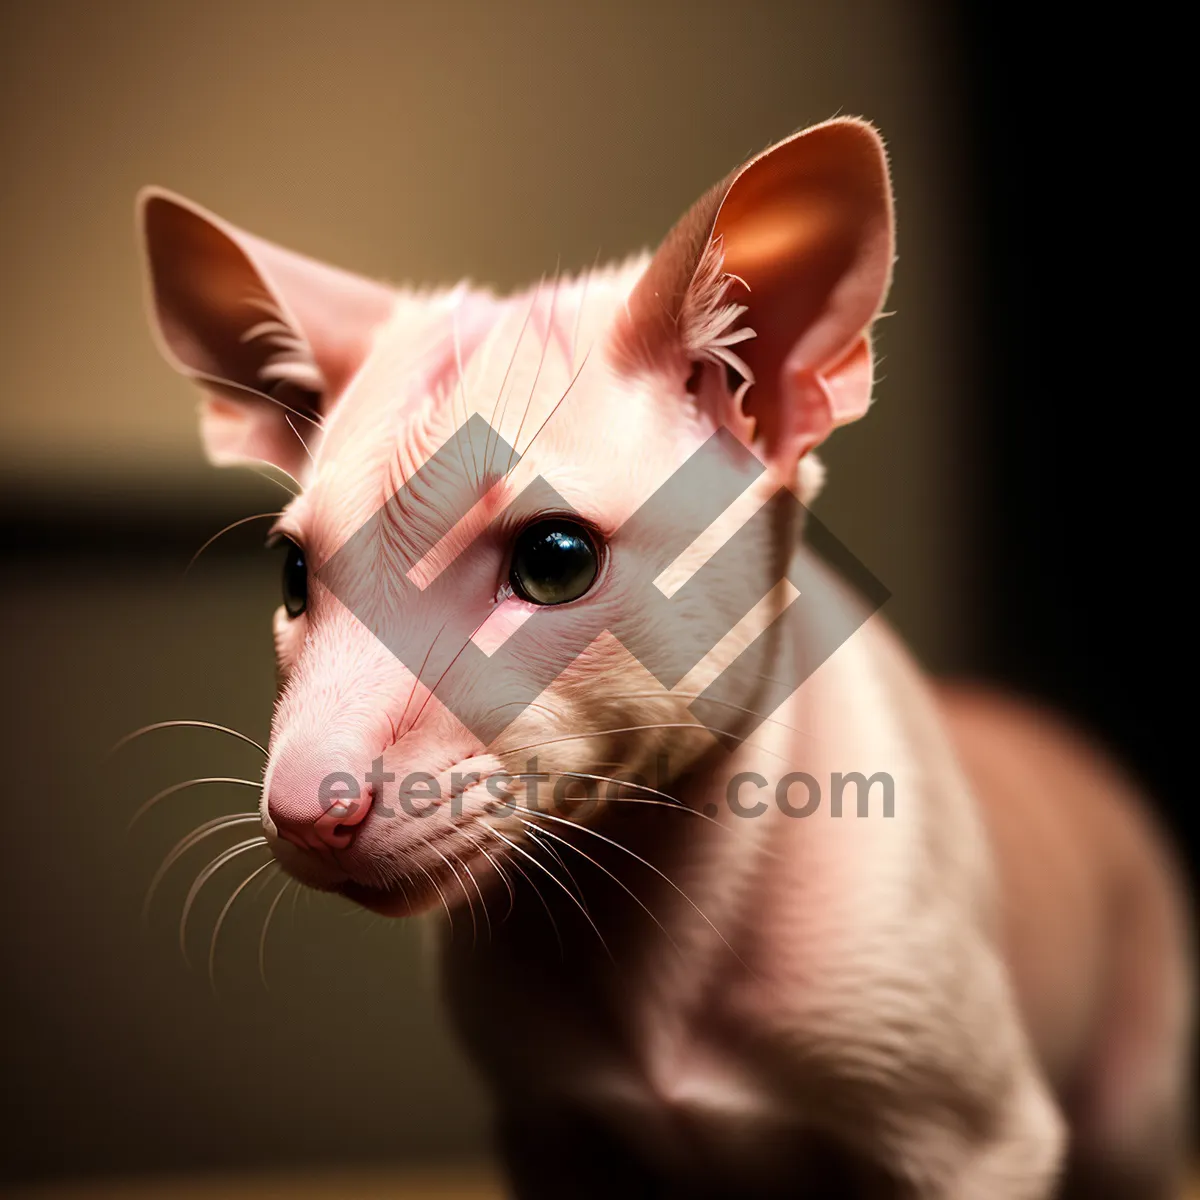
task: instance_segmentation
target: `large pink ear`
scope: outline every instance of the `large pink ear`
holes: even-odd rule
[[[220,465],[258,460],[278,467],[299,478],[308,462],[306,447],[369,351],[373,332],[391,313],[395,297],[390,288],[298,255],[245,233],[190,202],[160,189],[145,189],[138,198],[138,219],[147,268],[150,317],[162,354],[178,370],[203,388],[202,433],[209,458]]]
[[[777,144],[743,165],[701,198],[668,235],[630,297],[628,323],[617,335],[626,352],[659,363],[711,359],[737,366],[752,384],[742,392],[742,406],[768,456],[786,469],[841,424],[859,418],[869,405],[872,381],[871,325],[879,313],[889,284],[894,253],[891,192],[884,148],[873,127],[857,119],[837,119],[811,128]]]

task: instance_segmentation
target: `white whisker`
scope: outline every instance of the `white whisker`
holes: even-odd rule
[[[516,451],[543,369],[549,345],[554,335],[554,323],[561,280],[560,265],[556,265],[555,278],[552,293],[545,337],[538,364],[521,419],[514,437],[509,459],[505,471],[506,477],[511,470]]]
[[[265,956],[267,937],[272,918],[285,893],[295,882],[292,878],[288,877],[284,881],[267,910],[258,944],[258,965],[259,973],[264,989],[270,991],[265,972]],[[299,886],[297,883],[293,903],[299,894]]]
[[[543,844],[535,834],[547,832],[535,826],[529,826],[527,822],[523,822],[527,827],[526,835],[533,844],[546,851],[563,870],[570,882],[581,904],[586,907],[586,898],[581,887],[562,857],[554,846]],[[519,816],[517,820],[523,820]]]
[[[530,303],[517,336],[509,362],[506,368],[494,403],[487,437],[485,441],[485,474],[490,471],[490,448],[492,432],[496,434],[498,444],[501,429],[496,422],[496,414],[518,354],[519,349],[538,299],[545,280],[543,276],[533,293]],[[503,412],[500,419],[502,424]]]
[[[316,468],[316,461],[304,439],[292,421],[290,416],[285,413],[284,418],[295,435],[300,445],[312,466]]]
[[[492,856],[486,848],[469,837],[464,829],[464,834],[477,852],[483,856],[491,865],[504,884],[508,895],[509,904],[505,915],[504,920],[511,916],[515,902],[515,893],[511,880],[503,866],[496,858]]]
[[[499,424],[495,423],[495,403],[493,407],[493,423],[495,427],[497,438],[496,449],[498,447],[511,393],[505,395],[505,387],[517,358],[520,346],[533,313],[536,309],[545,283],[545,275],[543,275],[534,289],[528,310],[523,321],[511,358],[502,380],[496,403],[503,397],[503,406],[500,411]]]
[[[559,777],[604,781],[639,790],[648,791],[664,799],[654,799],[638,797],[625,797],[608,795],[603,798],[603,803],[634,803],[651,805],[693,815],[709,822],[727,832],[734,832],[726,826],[722,825],[711,816],[648,786],[610,776],[567,771],[554,771],[549,773]],[[520,773],[506,776],[511,779],[546,779],[546,773]],[[521,811],[536,811],[523,808]]]
[[[538,829],[541,834],[569,847],[610,878],[630,896],[658,927],[675,950],[682,954],[681,949],[661,922],[644,902],[635,894],[631,888],[614,873],[573,843],[550,830]],[[523,824],[530,825],[524,818],[519,818]]]
[[[614,839],[607,836],[593,828],[545,813],[537,813],[537,815],[589,834],[633,858],[659,877],[690,905],[729,950],[744,968],[745,965],[725,937],[712,921],[699,907],[688,894],[655,865]]]
[[[491,832],[517,853],[523,856],[547,875],[570,899],[582,914],[595,933],[608,958],[615,963],[606,941],[592,917],[586,908],[564,883],[547,867],[517,844],[492,827],[488,827]]]
[[[818,742],[828,742],[827,738],[789,724],[767,715],[759,710],[711,697],[705,697],[705,703],[711,703],[756,717],[763,722]],[[609,701],[631,699],[695,700],[701,698],[701,693],[665,692],[620,693],[606,697]]]
[[[586,273],[584,277],[572,334],[571,347],[571,371],[575,371],[575,362],[577,354],[578,341],[585,306],[590,286],[599,263],[600,251],[598,248],[591,270]]]
[[[272,859],[254,870],[235,888],[220,911],[215,923],[211,938],[207,963],[207,970],[210,986],[215,993],[215,957],[219,934],[226,917],[238,897],[255,878],[273,866],[278,868],[278,864]]]
[[[217,540],[225,534],[252,521],[278,517],[282,515],[282,511],[278,511],[250,515],[230,523],[207,539],[193,555],[182,573],[186,577],[200,556]]]
[[[158,722],[145,726],[126,735],[113,745],[107,754],[112,755],[132,741],[151,732],[162,729],[183,727],[209,729],[227,734],[256,748],[263,754],[264,758],[268,756],[268,752],[261,744],[244,734],[229,727],[211,722],[199,720],[170,720]]]
[[[464,425],[469,424],[470,409],[466,392],[464,371],[458,320],[458,309],[455,307],[452,317],[452,337],[458,381],[458,389],[462,400]],[[471,450],[472,463],[474,474],[474,482],[477,489],[480,485],[481,477],[473,443],[468,434],[468,444]]]
[[[250,468],[252,472],[271,482],[275,483],[288,493],[294,498],[298,497],[303,489],[299,483],[290,473],[274,464],[266,464],[271,468],[280,471],[294,487],[270,474],[265,470],[252,466]]]
[[[163,799],[171,795],[194,786],[209,784],[226,784],[248,786],[257,789],[262,787],[261,781],[251,781],[236,777],[200,777],[172,785],[158,792],[140,807],[131,819],[127,828],[131,828],[142,816]]]
[[[237,844],[218,855],[201,871],[189,890],[184,904],[179,927],[179,939],[180,947],[185,963],[189,963],[186,946],[186,928],[191,909],[200,891],[208,880],[223,866],[238,856],[258,847],[267,845],[266,837],[258,836]]]
[[[579,367],[572,377],[562,395],[552,408],[550,412],[530,438],[524,449],[519,452],[524,457],[538,437],[546,427],[570,394],[586,365],[591,353],[592,348],[590,345],[588,350],[584,355]],[[511,473],[512,465],[512,455],[505,475]],[[518,449],[514,441],[514,451]]]
[[[456,856],[459,865],[471,881],[480,900],[488,935],[489,943],[492,938],[492,926],[486,898],[468,863],[459,856]]]
[[[142,907],[142,920],[147,920],[153,897],[172,865],[189,850],[212,834],[224,829],[253,822],[257,823],[261,819],[256,812],[221,816],[205,822],[176,843],[155,873],[147,890]]]
[[[713,736],[730,738],[735,744],[740,744],[743,739],[736,733],[697,722],[666,722],[588,731],[550,738],[535,743],[492,751],[498,756],[506,755],[534,750],[550,745],[588,738],[612,736],[616,734],[669,729],[683,729],[707,732]],[[755,747],[785,762],[790,761],[786,756],[763,746]]]
[[[459,887],[467,904],[472,927],[472,946],[476,944],[478,931],[477,922],[472,899],[455,866],[448,857],[435,847],[430,847],[447,866]]]
[[[559,950],[560,958],[565,959],[565,949],[559,928],[549,905],[536,883],[518,862],[510,861],[510,865],[517,871],[530,887],[542,906],[552,927]],[[479,828],[501,841],[507,848],[511,849],[511,843],[499,835],[496,830],[485,824],[480,824]]]

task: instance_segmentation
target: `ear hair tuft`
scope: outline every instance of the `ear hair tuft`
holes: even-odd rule
[[[732,369],[747,383],[754,383],[753,371],[732,347],[756,336],[754,330],[748,327],[738,327],[738,321],[748,311],[747,306],[728,299],[730,290],[735,283],[749,292],[749,287],[740,277],[724,271],[724,254],[721,237],[715,237],[706,246],[680,312],[680,332],[689,358],[710,361]]]

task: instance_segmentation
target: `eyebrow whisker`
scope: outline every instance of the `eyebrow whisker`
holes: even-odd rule
[[[489,458],[491,437],[493,430],[499,440],[500,429],[496,422],[496,413],[515,362],[526,331],[539,297],[540,291],[545,281],[544,274],[534,290],[516,339],[510,359],[504,373],[493,407],[489,430],[485,444],[485,464]],[[508,406],[505,401],[505,411]],[[502,424],[503,412],[500,419]]]
[[[256,520],[281,517],[284,513],[280,510],[272,512],[265,512],[243,517],[230,523],[207,539],[193,555],[184,570],[184,576],[188,574],[200,556],[217,540],[225,534],[240,526]]]
[[[522,457],[526,455],[534,442],[567,398],[581,374],[590,356],[592,348],[590,345],[583,357],[579,367],[575,372],[559,400],[555,403],[550,412],[530,438],[524,450],[520,452]],[[510,457],[509,464],[505,472],[506,476],[511,473],[514,458],[517,448],[514,441],[514,453]]]
[[[561,280],[561,264],[556,264],[555,276],[546,326],[546,332],[538,364],[521,419],[514,437],[508,463],[504,471],[505,477],[510,473],[523,428],[533,401],[546,359],[549,346],[554,334],[554,322]]]

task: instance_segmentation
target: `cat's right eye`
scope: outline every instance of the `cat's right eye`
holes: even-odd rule
[[[284,608],[289,618],[294,619],[303,614],[307,608],[308,592],[308,582],[307,563],[303,548],[291,539],[285,537],[280,539],[287,545],[282,572],[282,591]]]

